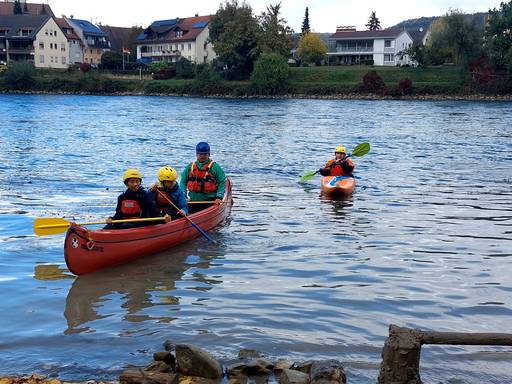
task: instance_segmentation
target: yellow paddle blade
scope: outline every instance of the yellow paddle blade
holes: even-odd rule
[[[58,218],[41,218],[34,221],[34,231],[37,236],[43,236],[57,234],[67,231],[68,227],[70,226],[71,222],[64,219]],[[128,220],[113,220],[112,223],[135,222],[146,221],[165,220],[165,217],[157,217],[155,218],[127,219]],[[77,225],[91,225],[106,224],[106,221],[99,221],[97,222],[93,222],[77,223]]]

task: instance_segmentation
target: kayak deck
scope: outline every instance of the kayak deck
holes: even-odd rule
[[[355,178],[348,176],[324,176],[321,181],[321,186],[323,191],[328,194],[348,195],[353,193],[356,186]]]

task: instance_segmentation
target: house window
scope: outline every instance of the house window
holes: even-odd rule
[[[97,51],[98,56],[99,55],[101,55],[101,51],[99,48]]]
[[[204,63],[208,62],[207,61],[207,56],[204,56]]]
[[[207,44],[205,41],[203,48],[205,50],[207,50]]]
[[[385,48],[390,48],[391,46],[391,40],[385,40],[384,45]]]
[[[53,63],[54,61],[54,60],[53,56],[50,56],[50,62]]]
[[[384,57],[384,61],[387,62],[393,61],[394,57],[394,55],[390,54],[385,54]]]
[[[62,64],[66,64],[66,57],[61,57],[61,62]]]
[[[53,43],[50,43],[50,49],[53,49]]]
[[[44,50],[44,43],[40,42],[39,45],[39,49]]]
[[[190,51],[192,47],[191,48],[191,43],[189,43],[188,46],[188,50]]]
[[[178,49],[178,44],[175,44],[175,51],[179,50]]]
[[[80,55],[81,56],[79,52],[75,52],[75,57],[76,59],[80,59]]]
[[[30,32],[32,32],[32,30],[23,29],[21,32],[21,35],[26,37],[29,36]]]
[[[184,51],[184,44],[181,44],[181,50]]]
[[[39,61],[40,63],[44,63],[45,62],[44,57],[44,55],[40,55]]]
[[[9,29],[0,29],[0,36],[6,36],[9,31]]]
[[[178,37],[182,37],[183,35],[183,31],[179,30],[178,29],[175,33],[175,36]]]
[[[65,45],[63,42],[61,45],[61,51],[65,51]]]
[[[45,35],[48,35],[48,29],[45,29]]]

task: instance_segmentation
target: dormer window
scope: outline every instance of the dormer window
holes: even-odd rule
[[[182,37],[183,35],[183,31],[181,30],[177,30],[175,33],[175,37]]]

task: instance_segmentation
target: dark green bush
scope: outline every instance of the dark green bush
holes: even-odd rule
[[[11,61],[9,64],[4,76],[3,77],[3,87],[7,90],[12,90],[27,91],[32,89],[36,84],[34,77],[36,73],[35,67],[32,61]]]

